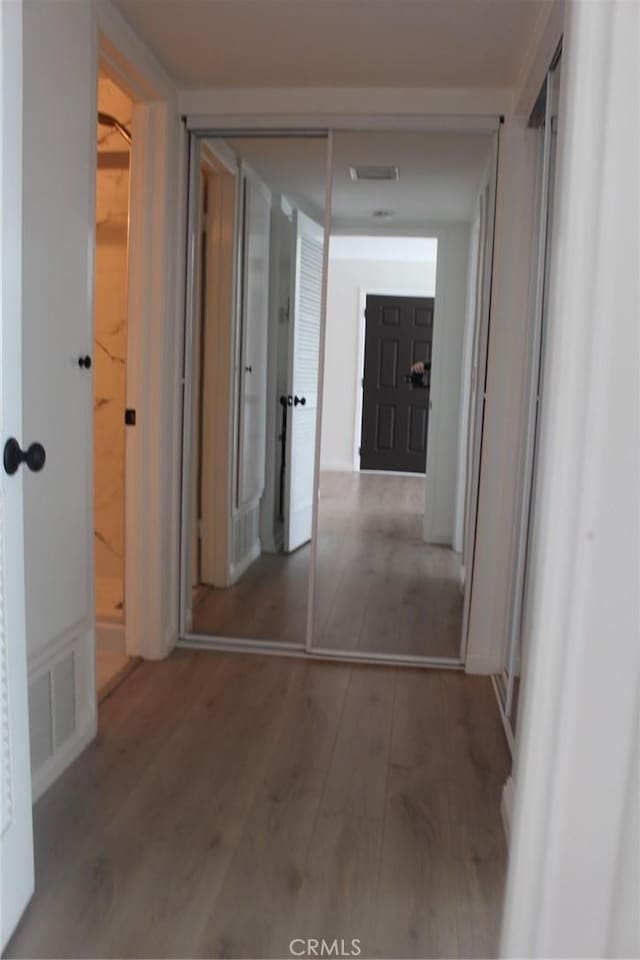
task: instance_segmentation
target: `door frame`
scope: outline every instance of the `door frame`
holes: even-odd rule
[[[178,136],[177,93],[173,82],[112,4],[99,4],[96,16],[96,61],[133,100],[129,215],[126,404],[136,410],[136,425],[125,429],[125,554],[124,561],[125,643],[127,655],[158,659],[167,655],[176,640],[178,593],[163,590],[163,561],[170,563],[171,550],[162,545],[178,541],[177,513],[170,505],[178,498],[179,480],[177,466],[168,471],[168,493],[158,481],[167,418],[177,425],[176,416],[180,366],[171,349],[173,319],[183,311],[184,278],[167,254],[167,243],[177,212],[177,258],[184,245],[181,214],[184,201],[184,136]],[[147,350],[152,341],[158,350]],[[157,521],[166,517],[164,528]]]
[[[361,444],[364,377],[364,359],[366,328],[366,300],[368,296],[415,297],[435,299],[435,294],[427,293],[417,289],[400,290],[391,288],[381,289],[375,289],[359,287],[359,303],[357,319],[356,380],[356,396],[354,430],[353,461],[353,472],[360,472],[360,456],[359,451]],[[433,336],[435,339],[436,318],[434,303],[434,331]],[[398,473],[398,475],[422,476],[422,474],[406,474]],[[437,288],[437,273],[438,265],[436,260],[436,290]],[[371,474],[377,471],[366,471]]]

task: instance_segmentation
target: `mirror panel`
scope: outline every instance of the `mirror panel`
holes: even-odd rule
[[[336,132],[335,136],[322,415],[322,430],[313,630],[313,649],[320,651],[417,662],[432,660],[454,664],[460,661],[464,595],[462,557],[466,540],[467,452],[470,431],[475,332],[481,319],[475,296],[477,276],[482,271],[481,230],[472,230],[495,142],[491,133]]]
[[[327,137],[236,136],[198,140],[197,177],[192,170],[192,188],[195,192],[194,292],[189,345],[185,436],[190,438],[187,457],[189,505],[187,529],[190,583],[185,602],[187,631],[193,635],[305,647],[312,523],[324,236],[323,230]]]

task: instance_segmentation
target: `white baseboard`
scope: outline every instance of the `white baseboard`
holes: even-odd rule
[[[230,575],[230,585],[236,583],[249,567],[261,554],[261,544],[258,539],[253,545],[249,551],[235,564],[231,564]]]
[[[321,465],[320,468],[321,472],[347,472],[354,473],[354,469],[353,462],[348,460],[346,461],[338,460],[336,461],[321,461]]]
[[[500,669],[497,665],[494,658],[490,659],[471,655],[466,657],[465,664],[465,672],[474,675],[484,675],[493,677]]]
[[[32,783],[32,800],[34,804],[82,752],[97,735],[97,714],[93,713],[85,717],[74,733],[60,749],[56,750],[50,758],[38,771],[33,774]]]
[[[97,621],[95,631],[97,649],[126,654],[125,633],[124,623],[104,622]]]
[[[513,777],[509,776],[505,782],[502,793],[501,802],[501,812],[507,844],[509,847],[511,832],[515,787]]]
[[[429,545],[447,547],[453,550],[452,543],[452,538],[450,534],[446,533],[431,533],[425,529],[423,532],[423,541]]]

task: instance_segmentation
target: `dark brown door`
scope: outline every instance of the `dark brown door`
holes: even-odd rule
[[[368,295],[366,299],[365,349],[360,469],[424,473],[426,466],[427,428],[428,424],[430,371],[425,376],[426,389],[409,386],[404,379],[414,362],[421,361],[430,364],[433,333],[434,298],[398,297],[383,295]]]

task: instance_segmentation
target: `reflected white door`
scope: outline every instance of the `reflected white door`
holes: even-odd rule
[[[34,890],[30,757],[27,694],[23,530],[23,478],[26,467],[22,465],[11,476],[2,468],[0,491],[0,757],[1,783],[0,816],[0,950],[4,948]],[[22,1],[14,0],[12,4],[0,3],[1,124],[0,157],[0,198],[1,218],[0,253],[1,270],[0,277],[1,326],[0,333],[0,439],[3,451],[8,438],[16,438],[24,447],[29,439],[22,430],[21,391],[21,340],[22,336],[21,269],[22,97]]]
[[[318,387],[324,231],[319,225],[299,211],[295,211],[293,227],[294,248],[289,336],[289,381],[292,404],[289,408],[286,451],[286,481],[284,550],[290,553],[311,539],[314,492],[314,472]]]

